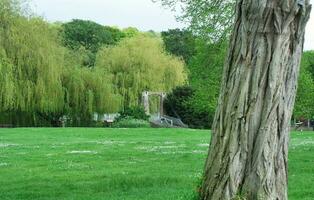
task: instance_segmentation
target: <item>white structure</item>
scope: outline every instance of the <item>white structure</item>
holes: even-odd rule
[[[166,93],[162,92],[152,92],[144,91],[142,94],[142,101],[145,111],[147,115],[150,115],[150,111],[149,98],[151,96],[159,96],[160,100],[159,113],[160,117],[164,115],[164,111],[163,106],[164,100],[166,97]]]

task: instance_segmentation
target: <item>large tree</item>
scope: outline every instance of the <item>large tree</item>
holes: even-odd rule
[[[56,125],[62,115],[67,115],[73,119],[77,118],[81,122],[85,121],[90,122],[94,112],[103,113],[117,111],[120,100],[119,96],[114,93],[112,89],[111,80],[110,76],[101,71],[94,69],[82,68],[79,63],[80,57],[79,52],[70,51],[62,46],[58,33],[58,26],[49,24],[40,18],[29,15],[24,10],[20,0],[0,0],[0,113],[0,123],[5,124],[11,124],[15,126],[23,126]]]
[[[256,199],[281,200],[287,199],[287,176],[289,132],[291,116],[296,94],[300,60],[303,48],[305,26],[308,20],[311,7],[308,0],[237,0],[235,23],[230,41],[230,46],[225,65],[220,97],[212,131],[212,138],[208,155],[203,182],[201,188],[201,200],[207,200],[232,199],[238,196],[252,200]]]
[[[103,46],[107,46],[114,45],[119,42],[123,38],[127,36],[127,35],[118,29],[107,26],[103,26],[95,22],[87,20],[74,19],[70,22],[62,24],[61,27],[61,34],[63,41],[64,45],[70,49],[77,51],[83,56],[82,62],[84,66],[93,67],[95,63],[96,55],[99,49]]]
[[[169,55],[164,52],[162,41],[158,38],[151,37],[144,34],[140,34],[136,36],[122,40],[117,46],[104,48],[97,53],[96,68],[97,70],[101,70],[112,77],[112,83],[115,87],[115,91],[123,97],[122,104],[124,108],[135,106],[137,106],[141,100],[141,95],[144,90],[153,91],[161,91],[168,92],[175,87],[184,84],[186,81],[187,76],[184,63],[179,58]]]
[[[194,56],[196,52],[195,48],[196,44],[196,40],[194,35],[190,31],[186,30],[174,29],[170,29],[167,31],[165,31],[161,33],[162,39],[163,39],[166,51],[176,56],[181,57],[184,59],[185,63],[189,63],[190,59]]]

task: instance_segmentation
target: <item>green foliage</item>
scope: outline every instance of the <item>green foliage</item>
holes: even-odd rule
[[[149,128],[150,126],[149,122],[146,120],[138,119],[131,117],[126,117],[119,120],[112,125],[113,128]]]
[[[120,97],[113,92],[111,87],[110,78],[102,71],[96,69],[92,69],[77,67],[67,67],[67,70],[64,71],[63,82],[65,89],[65,100],[66,104],[65,111],[71,115],[80,122],[82,117],[86,120],[92,120],[91,115],[95,112],[102,113],[109,112],[109,113],[118,111],[120,106]],[[74,125],[78,125],[75,122]]]
[[[133,27],[121,31],[115,28],[106,27],[90,21],[74,20],[65,24],[55,23],[51,25],[40,18],[29,15],[20,0],[0,0],[0,113],[7,117],[7,121],[18,126],[28,120],[30,125],[38,126],[43,121],[56,125],[60,123],[60,117],[65,115],[71,119],[72,126],[89,126],[92,122],[92,116],[94,112],[102,113],[113,112],[132,106],[137,106],[140,101],[142,91],[146,90],[157,91],[170,91],[173,87],[185,83],[187,75],[182,61],[165,53],[160,39],[156,34],[150,33],[143,34]],[[97,55],[97,68],[85,68],[82,66],[93,66]],[[119,43],[115,48],[111,45]],[[102,50],[98,53],[101,46]]]
[[[173,117],[177,117],[182,119],[184,123],[185,122],[188,122],[184,119],[190,114],[189,112],[189,108],[186,107],[186,103],[194,94],[194,90],[189,86],[181,86],[174,88],[172,92],[168,94],[166,99],[165,100],[164,104],[165,110],[167,114]]]
[[[186,30],[174,29],[172,29],[161,33],[161,35],[165,45],[165,49],[170,53],[179,57],[182,57],[187,64],[191,58],[195,55],[195,47],[196,43],[195,38],[191,32]]]
[[[219,44],[208,44],[202,41],[198,41],[197,50],[197,54],[193,58],[188,66],[190,73],[189,80],[192,87],[195,91],[193,98],[187,103],[194,107],[194,113],[208,113],[210,121],[213,119],[217,105],[219,95],[224,62],[227,49],[227,41]],[[211,123],[208,125],[211,126]]]
[[[95,53],[104,45],[113,45],[121,39],[121,36],[118,30],[109,27],[105,27],[92,21],[75,19],[70,22],[66,23],[62,25],[63,29],[63,40],[65,45],[71,49],[76,50],[83,47],[87,50],[92,51],[90,52]]]
[[[305,66],[306,70],[310,72],[312,79],[314,79],[314,51],[306,51],[308,52],[304,52],[302,56],[302,66]]]
[[[92,21],[75,19],[68,23],[62,24],[62,34],[64,45],[69,48],[76,51],[80,51],[81,54],[85,56],[84,60],[82,62],[84,66],[88,66],[90,67],[94,65],[96,57],[96,54],[100,48],[105,45],[113,45],[120,41],[126,35],[118,29],[109,27],[107,26],[103,26]]]
[[[175,30],[169,30],[168,32],[162,33],[165,44],[167,50],[173,54],[183,56],[188,64],[189,76],[189,83],[193,90],[193,95],[184,101],[184,106],[182,102],[178,101],[184,108],[181,108],[190,114],[186,114],[187,118],[186,120],[184,116],[181,116],[186,123],[193,127],[201,127],[208,128],[211,126],[211,122],[214,117],[215,112],[219,95],[220,84],[227,46],[227,42],[222,40],[218,43],[210,43],[204,40],[188,31],[182,31],[177,29]]]
[[[182,86],[174,89],[171,93],[167,95],[164,106],[167,114],[173,117],[179,118],[186,124],[190,127],[193,128],[209,128],[211,121],[210,115],[208,111],[201,111],[195,110],[196,106],[190,103],[193,99],[195,95],[195,90],[190,86]]]
[[[154,38],[160,38],[161,37],[161,33],[153,31],[154,30],[150,30],[147,32],[145,32],[146,35]]]
[[[209,45],[199,40],[197,44],[197,51],[196,55],[192,58],[188,66],[190,74],[189,75],[190,89],[187,91],[193,91],[188,95],[181,99],[181,95],[178,91],[174,91],[171,95],[175,94],[178,99],[176,100],[171,100],[173,105],[178,105],[178,108],[176,108],[176,112],[183,112],[179,115],[183,121],[191,127],[202,128],[210,128],[215,112],[219,95],[220,85],[221,78],[225,55],[226,49],[226,44],[213,44]],[[171,116],[177,117],[170,110]],[[186,88],[177,88],[180,90],[186,90]],[[167,110],[171,109],[171,107],[168,107]]]
[[[131,117],[135,119],[138,119],[148,121],[149,117],[145,112],[144,108],[140,106],[134,106],[136,107],[131,107],[127,108],[120,112],[119,113],[120,115],[118,119],[116,120],[118,121],[125,118]]]
[[[186,40],[180,34],[176,34],[177,37],[182,39],[176,39],[177,41],[181,41],[182,43],[171,45],[174,47],[181,47],[176,49],[194,49],[195,52],[191,58],[192,59],[184,59],[188,60],[189,82],[194,91],[194,95],[186,102],[186,106],[193,109],[193,113],[207,119],[202,124],[206,127],[211,127],[211,122],[214,117],[215,112],[219,95],[220,85],[227,48],[227,38],[231,32],[231,28],[233,23],[234,9],[236,1],[192,0],[152,0],[157,2],[161,2],[163,6],[170,8],[174,10],[181,9],[183,14],[178,18],[183,21],[189,23],[188,31],[190,30],[194,39],[194,44],[190,42],[182,42]]]
[[[138,105],[141,100],[141,95],[143,91],[162,91],[167,92],[176,86],[184,84],[187,77],[184,63],[177,58],[164,53],[162,43],[159,39],[150,37],[142,34],[137,36],[122,40],[116,47],[108,47],[101,50],[97,56],[97,61],[96,66],[97,70],[103,70],[104,72],[112,77],[112,83],[115,87],[115,91],[123,97],[122,105],[126,108]]]
[[[129,38],[131,38],[137,36],[141,34],[139,30],[137,28],[131,27],[129,27],[122,30],[122,31],[124,35],[124,37]]]
[[[300,72],[299,79],[299,83],[297,95],[295,104],[294,113],[294,117],[297,118],[301,118],[313,119],[314,117],[314,76],[312,73],[314,70],[314,52],[309,51],[311,52],[305,52],[302,59]]]
[[[0,112],[4,114],[7,113],[12,113],[7,119],[10,123],[25,124],[16,121],[24,121],[19,115],[24,116],[25,119],[29,119],[29,125],[39,125],[42,118],[52,124],[56,123],[62,115],[70,115],[73,119],[81,122],[91,120],[91,116],[95,111],[100,113],[116,111],[119,109],[121,101],[119,95],[113,94],[111,77],[98,70],[82,68],[80,63],[85,59],[79,51],[70,51],[63,47],[59,33],[61,27],[57,24],[49,24],[40,18],[27,15],[21,11],[22,7],[20,1],[6,0],[1,0],[0,3],[0,99]]]
[[[126,33],[120,30],[119,28],[107,26],[104,26],[105,31],[111,34],[111,38],[113,39],[113,43],[111,44],[116,44],[124,38],[127,37]],[[105,43],[105,44],[109,45],[112,43],[106,42]]]
[[[18,13],[14,13],[16,9],[10,7],[10,2],[8,2],[6,9],[0,7],[0,21],[4,23],[0,23],[0,84],[0,111],[16,110],[23,111],[58,112],[63,108],[64,102],[62,97],[64,93],[61,80],[64,51],[62,47],[58,45],[58,33],[39,18],[27,18],[22,16]]]
[[[161,2],[163,6],[176,10],[179,9],[182,15],[178,17],[181,21],[189,23],[189,28],[197,35],[203,38],[209,43],[214,43],[225,40],[226,36],[230,34],[234,19],[234,13],[236,1],[234,0],[221,0],[219,1],[215,0],[151,0],[157,2]]]

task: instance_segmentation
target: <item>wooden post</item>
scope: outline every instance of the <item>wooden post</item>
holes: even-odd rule
[[[142,93],[142,100],[144,108],[146,114],[148,115],[150,114],[149,103],[149,92],[146,91]]]
[[[164,100],[166,96],[166,94],[165,93],[161,93],[160,96],[160,117],[164,115],[164,109],[163,104],[164,106]]]

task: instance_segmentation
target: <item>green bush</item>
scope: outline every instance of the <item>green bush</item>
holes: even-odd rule
[[[197,105],[193,103],[193,99],[195,96],[196,90],[194,89],[190,86],[181,86],[176,88],[167,96],[167,97],[164,103],[164,107],[167,114],[168,115],[172,117],[179,118],[186,124],[191,128],[210,128],[211,123],[212,119],[210,113],[206,110],[201,110],[197,109]]]
[[[115,122],[112,127],[115,128],[150,128],[150,125],[148,121],[140,119],[136,119],[131,117],[125,117],[127,118],[119,119],[121,120]]]
[[[120,115],[118,119],[116,120],[118,121],[122,120],[120,119],[130,118],[142,120],[147,121],[149,119],[149,115],[146,114],[144,108],[139,106],[134,106],[136,107],[131,107],[127,108],[123,111],[122,111],[119,113]]]

